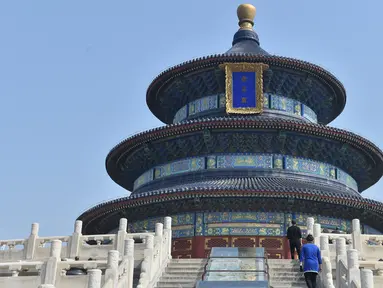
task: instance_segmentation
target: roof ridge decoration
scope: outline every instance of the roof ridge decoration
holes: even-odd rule
[[[249,4],[242,4],[238,6],[237,10],[237,14],[239,21],[238,26],[239,24],[241,30],[242,29],[252,30],[254,25],[254,20],[256,13],[256,9],[253,5]]]
[[[260,47],[259,37],[256,32],[253,30],[255,14],[256,14],[256,9],[253,5],[249,4],[240,4],[237,9],[238,24],[240,28],[235,34],[233,38],[232,47],[227,53],[250,54],[270,55],[265,51]]]

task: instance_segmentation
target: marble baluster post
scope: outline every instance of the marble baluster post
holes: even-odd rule
[[[329,239],[328,235],[321,235],[320,238],[320,248],[322,257],[330,257],[329,240]]]
[[[342,276],[340,272],[341,272],[340,267],[340,263],[341,259],[344,263],[347,263],[347,259],[346,244],[345,238],[340,237],[342,238],[336,238],[336,287],[340,287],[341,283],[340,279],[341,279]]]
[[[363,258],[362,244],[361,233],[361,227],[359,219],[353,219],[352,222],[352,245],[353,249],[357,250],[359,259]]]
[[[128,268],[127,266],[128,272],[127,288],[131,288],[133,287],[134,267],[134,240],[132,239],[129,239],[125,240],[125,246],[124,251],[126,259],[127,257],[128,263]]]
[[[126,218],[121,218],[119,224],[119,228],[116,237],[115,249],[119,252],[121,256],[124,255],[125,240],[127,232],[127,228],[128,222]]]
[[[347,252],[347,268],[348,266],[347,281],[350,286],[352,281],[354,281],[358,284],[360,285],[361,281],[358,256],[358,251],[355,249],[349,249]]]
[[[100,269],[91,269],[87,271],[88,277],[88,283],[87,288],[101,288],[101,284],[102,272]]]
[[[321,229],[321,224],[317,223],[315,223],[314,226],[313,237],[314,235],[314,243],[319,247],[320,247],[320,243]]]
[[[79,255],[82,243],[81,241],[82,233],[82,221],[76,219],[74,227],[74,231],[72,234],[70,241],[69,255],[67,256],[72,259],[73,259]]]
[[[39,223],[33,223],[31,227],[31,233],[27,241],[24,258],[28,260],[32,260],[34,258],[35,254],[36,244],[38,237],[39,227]]]
[[[58,262],[61,261],[61,256],[62,242],[59,240],[52,240],[51,245],[50,256],[45,265],[44,273],[42,273],[42,284],[50,284],[55,285],[56,279]]]
[[[107,268],[105,271],[105,282],[106,282],[110,279],[111,279],[113,283],[113,287],[117,287],[114,285],[117,285],[118,281],[118,274],[119,256],[119,252],[116,250],[110,250],[108,253],[107,264]]]
[[[156,223],[155,228],[155,240],[157,244],[157,246],[154,257],[158,257],[158,259],[155,259],[158,266],[157,269],[162,265],[163,256],[162,255],[164,252],[164,245],[163,241],[164,233],[163,224],[161,223]]]
[[[164,220],[164,231],[167,241],[167,246],[168,244],[167,251],[167,255],[168,259],[171,259],[172,257],[171,252],[172,254],[172,218],[170,217],[165,217]]]
[[[154,236],[152,235],[148,235],[147,237],[146,235],[146,240],[144,254],[144,259],[141,266],[141,272],[145,274],[140,276],[141,279],[142,277],[142,284],[145,288],[145,283],[149,283],[151,281],[152,277],[152,273],[153,269],[152,269],[154,254],[153,252],[154,248]]]
[[[313,235],[314,231],[314,218],[312,217],[308,217],[307,220],[307,235],[309,234]]]
[[[374,283],[373,274],[372,270],[368,269],[361,269],[360,273],[361,277],[361,288],[374,288]]]

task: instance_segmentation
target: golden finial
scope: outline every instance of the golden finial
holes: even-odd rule
[[[254,24],[254,20],[256,12],[256,8],[253,5],[249,4],[241,4],[237,9],[237,17],[238,15],[240,29],[243,29],[252,30],[252,28]]]

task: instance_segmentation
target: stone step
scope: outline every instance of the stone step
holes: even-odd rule
[[[283,273],[288,272],[299,272],[300,270],[299,266],[297,267],[269,267],[269,272],[279,272]]]
[[[277,271],[279,272],[273,271],[269,271],[270,278],[271,277],[299,277],[304,277],[303,272],[298,271],[289,271],[283,272]]]
[[[179,284],[186,283],[194,283],[199,280],[201,280],[196,277],[194,278],[185,277],[181,278],[169,278],[165,279],[161,277],[161,279],[157,282],[160,283],[181,283]]]
[[[166,272],[161,275],[164,277],[183,277],[187,276],[194,277],[199,277],[203,275],[203,271],[199,272],[193,272],[195,271],[189,272],[182,271],[170,272],[164,271]]]
[[[300,265],[268,265],[270,271],[270,269],[297,269],[299,270]]]
[[[280,283],[270,283],[270,288],[300,288],[302,287],[307,288],[306,282],[296,283],[278,282]]]
[[[199,269],[187,269],[169,268],[165,268],[165,273],[168,274],[183,274],[183,275],[191,273],[196,274],[201,274],[205,271],[204,270],[203,268]]]
[[[179,270],[181,269],[186,270],[184,269],[191,270],[199,270],[204,269],[204,266],[200,265],[196,266],[190,265],[174,265],[168,264],[167,267],[169,269],[179,269]],[[299,271],[299,268],[298,269]]]
[[[288,259],[268,259],[266,260],[270,263],[299,263],[299,260],[295,259],[296,260]]]
[[[206,263],[173,263],[172,262],[168,263],[168,266],[171,267],[175,266],[176,267],[183,267],[187,266],[192,267],[205,267]]]
[[[183,274],[181,275],[189,274],[187,275],[191,274],[195,275],[204,273],[204,269],[197,270],[183,269],[166,268],[165,271],[168,274]]]
[[[305,280],[304,276],[300,275],[298,276],[291,275],[287,276],[271,276],[270,279],[272,281],[282,281],[288,282],[301,281],[305,281]]]
[[[193,258],[191,259],[170,259],[169,263],[206,263],[207,261],[207,259]]]
[[[277,286],[290,285],[292,287],[305,287],[306,285],[306,281],[302,279],[298,279],[300,280],[290,281],[276,281],[270,280],[270,286],[274,287]]]
[[[157,288],[171,288],[175,287],[180,288],[194,288],[196,283],[195,282],[191,283],[182,283],[184,284],[176,283],[164,283],[160,281],[156,285]]]
[[[293,266],[298,266],[301,264],[298,262],[267,262],[269,266],[286,266],[284,265]]]
[[[161,277],[160,281],[165,282],[168,280],[183,280],[191,282],[199,280],[201,280],[202,276],[202,274],[200,275],[183,275],[185,276],[180,275],[166,274]]]

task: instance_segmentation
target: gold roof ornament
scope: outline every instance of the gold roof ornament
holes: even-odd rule
[[[240,29],[252,30],[254,25],[254,20],[256,13],[256,9],[253,5],[249,4],[241,4],[237,9],[237,17],[238,15]]]

